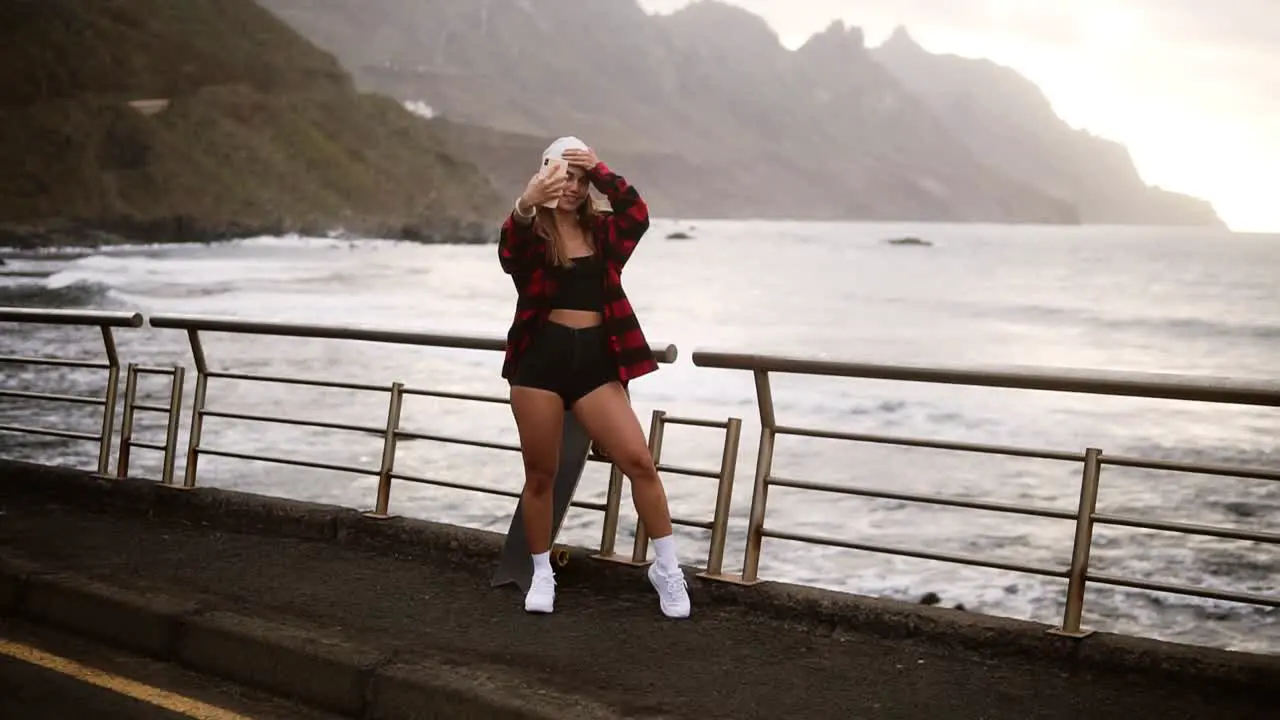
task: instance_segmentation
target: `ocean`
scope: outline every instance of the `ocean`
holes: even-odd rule
[[[1163,372],[1275,382],[1280,376],[1280,237],[1198,229],[656,220],[623,276],[649,340],[679,346],[679,361],[632,384],[634,405],[644,428],[656,408],[677,416],[744,420],[725,569],[740,568],[759,430],[751,374],[695,367],[689,357],[700,349],[918,365],[1007,366]],[[370,239],[265,237],[211,245],[123,247],[76,257],[11,260],[0,276],[0,305],[141,311],[145,314],[189,314],[503,337],[513,314],[514,291],[491,246],[434,246]],[[1280,409],[776,374],[772,388],[779,421],[791,425],[1082,452],[1085,448],[1158,459],[1280,468]],[[1075,510],[1081,469],[1078,464],[783,436],[778,444],[772,472],[785,478]],[[1072,522],[773,488],[769,494],[768,528],[1065,568],[1072,550]],[[1066,581],[767,538],[760,570],[761,577],[913,601],[930,592],[969,611],[1060,623]],[[214,369],[505,395],[499,353],[207,333],[205,350]],[[1280,596],[1280,546],[1099,525],[1091,565],[1099,573]],[[1280,610],[1091,584],[1086,597],[1085,627],[1211,646],[1280,653]],[[1280,529],[1280,483],[1106,467],[1102,476],[1099,512],[1274,532]],[[386,395],[214,379],[210,384],[209,409],[299,417],[380,427],[386,422]],[[369,435],[209,418],[203,444],[213,448],[377,468],[382,440]],[[375,502],[373,478],[206,456],[200,462],[200,484],[366,508]],[[404,442],[397,453],[397,471],[518,491],[522,481],[518,454],[432,442]],[[392,490],[392,512],[504,532],[514,504],[510,499],[400,482]],[[416,397],[406,400],[403,429],[516,444],[508,407]],[[189,367],[177,462],[181,478],[194,372],[184,332],[146,329],[117,331],[123,361]],[[92,329],[8,325],[0,339],[0,354],[101,357],[101,337]],[[0,364],[0,387],[101,394],[104,373]],[[672,426],[666,430],[663,463],[716,470],[724,438],[715,430]],[[97,431],[95,409],[5,400],[0,422]],[[98,453],[94,445],[0,434],[0,455],[92,467]],[[710,519],[715,481],[669,474],[665,482],[676,516]],[[574,509],[560,541],[594,547],[599,542],[600,514]],[[707,532],[677,529],[683,561],[705,562]],[[603,500],[607,468],[593,463],[584,476],[579,497]],[[159,443],[165,418],[140,412],[137,437]],[[160,454],[136,449],[133,474],[159,477]],[[143,402],[165,404],[166,378],[148,377],[140,384]],[[626,491],[618,547],[629,550],[634,514]],[[891,245],[885,240],[910,234],[929,246]],[[693,239],[668,239],[678,229]]]

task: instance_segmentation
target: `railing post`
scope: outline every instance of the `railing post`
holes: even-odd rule
[[[653,410],[649,438],[649,447],[655,467],[660,463],[666,412],[662,410]],[[632,564],[642,564],[646,562],[649,537],[642,521],[637,517],[632,559]]]
[[[389,518],[389,501],[392,479],[403,400],[403,383],[396,381],[391,385],[389,404],[379,476],[376,505],[373,513],[366,513],[367,516],[382,519]]]
[[[119,449],[116,475],[117,479],[124,479],[128,477],[133,432],[138,374],[137,365],[131,362],[127,367],[125,396],[122,417],[120,445]]]
[[[110,327],[103,325],[101,329],[109,365],[108,372],[108,378],[105,395],[102,422],[97,475],[101,477],[106,477],[109,470],[111,445],[114,423],[114,415],[117,403],[120,362],[113,334]]]
[[[616,464],[611,463],[599,551],[593,557],[600,559],[611,559],[615,555],[616,545],[616,538],[620,513],[620,507],[624,475]]]
[[[758,583],[758,571],[763,539],[763,529],[766,511],[768,484],[773,456],[776,423],[769,379],[767,371],[755,370],[754,376],[761,426],[761,430],[755,474],[741,581],[744,585]]]
[[[169,410],[166,427],[164,453],[161,484],[172,487],[174,474],[176,455],[176,447],[179,427],[185,376],[185,366],[174,366],[171,384]]]
[[[189,489],[196,487],[199,450],[202,434],[202,424],[205,407],[208,381],[208,369],[198,331],[189,329],[188,336],[197,372],[197,377],[193,402],[192,415],[184,478],[183,489]]]
[[[697,575],[701,578],[720,579],[723,568],[723,560],[739,449],[741,430],[741,418],[729,418],[726,425],[726,432],[712,526],[706,571]]]
[[[1088,448],[1085,453],[1080,495],[1075,530],[1075,536],[1069,574],[1066,603],[1062,628],[1049,631],[1054,634],[1077,638],[1086,637],[1094,631],[1081,631],[1081,625],[1090,554],[1094,517],[1099,486],[1101,449]]]

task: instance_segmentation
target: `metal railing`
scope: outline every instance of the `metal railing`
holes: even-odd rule
[[[142,448],[164,452],[161,483],[172,486],[185,373],[185,368],[181,366],[169,368],[142,366],[132,362],[127,369],[126,389],[121,429],[120,447],[117,468],[117,479],[129,478],[129,467],[132,448]],[[167,418],[165,441],[162,445],[133,439],[135,414],[138,410],[149,412],[165,414]],[[171,377],[168,407],[137,403],[137,387],[140,376],[159,375]]]
[[[649,438],[650,451],[659,472],[664,473],[714,479],[718,481],[715,504],[711,521],[694,520],[674,515],[670,518],[673,525],[706,530],[710,535],[706,568],[699,576],[711,579],[724,579],[723,561],[741,431],[741,418],[730,418],[725,421],[718,421],[668,416],[664,410],[654,410],[652,416]],[[667,425],[680,425],[724,430],[724,438],[720,468],[711,470],[664,464],[661,459],[665,429]],[[646,563],[649,537],[641,521],[637,523],[631,563],[640,564]]]
[[[183,488],[196,487],[200,456],[206,455],[343,472],[378,478],[374,507],[366,515],[377,518],[389,518],[392,483],[400,481],[519,499],[521,491],[472,484],[397,471],[395,465],[398,444],[404,440],[427,441],[505,451],[519,452],[519,445],[403,429],[400,422],[406,397],[427,397],[493,404],[510,404],[507,397],[408,387],[398,380],[387,385],[220,371],[209,368],[200,333],[209,332],[372,342],[415,346],[503,352],[506,340],[498,338],[303,324],[250,321],[228,318],[158,315],[148,319],[153,328],[181,330],[187,332],[196,371],[196,378]],[[388,394],[386,421],[381,427],[270,415],[231,412],[208,408],[210,379],[229,379]],[[378,469],[248,453],[208,447],[202,443],[203,425],[207,417],[344,431],[383,437],[383,446]],[[681,522],[713,531],[707,572],[717,574],[722,561],[741,420],[732,418],[724,422],[678,419],[670,422],[726,428],[725,459],[717,473],[679,468],[659,468],[672,472],[705,475],[721,480],[714,520],[705,523]],[[606,502],[572,501],[571,507],[602,512],[604,516],[600,546],[594,558],[644,564],[648,538],[640,526],[630,561],[615,554],[623,477],[618,467],[592,450],[587,460],[611,464]],[[673,363],[678,355],[675,346],[654,343],[654,357],[659,363]],[[656,413],[649,443],[656,460],[661,451],[661,415]],[[176,375],[171,404],[171,428],[176,420],[181,391],[181,375]],[[172,456],[166,450],[166,463]]]
[[[691,361],[701,367],[753,372],[761,429],[742,574],[732,580],[750,585],[757,582],[763,541],[765,537],[1062,578],[1069,582],[1062,626],[1052,632],[1079,638],[1092,632],[1081,629],[1086,582],[1090,582],[1275,607],[1280,607],[1280,597],[1217,590],[1090,572],[1089,561],[1094,525],[1105,524],[1280,544],[1279,534],[1096,513],[1101,468],[1106,465],[1280,481],[1280,470],[1174,462],[1121,456],[1107,457],[1097,447],[1073,452],[863,433],[850,433],[778,424],[774,409],[769,373],[808,375],[1166,399],[1274,407],[1280,407],[1280,386],[1220,379],[1211,384],[1199,378],[1133,373],[1092,374],[1034,369],[986,370],[911,367],[705,351],[694,351]],[[914,494],[782,478],[771,473],[775,442],[779,436],[796,436],[1083,463],[1083,468],[1077,512],[941,496]],[[1065,568],[1039,566],[975,556],[942,553],[766,528],[767,497],[770,487],[784,487],[838,494],[1075,521],[1075,535],[1070,565]]]
[[[143,324],[143,316],[139,313],[77,311],[15,308],[0,308],[0,322],[59,325],[98,328],[102,335],[106,362],[62,358],[40,357],[0,356],[0,363],[39,366],[107,370],[108,376],[103,398],[0,389],[0,397],[95,406],[102,407],[101,431],[95,434],[48,428],[41,428],[7,424],[0,424],[0,432],[7,432],[92,442],[97,442],[99,446],[97,473],[105,476],[109,470],[111,443],[117,398],[120,363],[113,332],[114,328],[140,328]]]
[[[700,367],[748,371],[753,374],[761,427],[741,574],[724,573],[723,563],[741,429],[739,417],[718,421],[668,416],[664,410],[653,411],[648,444],[660,472],[717,479],[716,498],[710,521],[673,516],[673,524],[711,532],[704,578],[746,584],[757,584],[764,537],[1039,575],[1068,581],[1062,624],[1051,632],[1074,638],[1090,634],[1080,627],[1088,582],[1280,608],[1280,597],[1189,586],[1091,571],[1089,566],[1094,527],[1101,524],[1280,545],[1280,534],[1097,512],[1101,472],[1106,466],[1280,481],[1280,470],[1171,461],[1106,454],[1097,448],[1069,451],[819,429],[779,424],[775,415],[769,374],[775,373],[1163,399],[1280,408],[1280,385],[1135,373],[1102,374],[1038,369],[988,370],[911,367],[700,351],[695,351],[692,362]],[[161,314],[150,319],[151,327],[185,331],[197,372],[182,489],[197,487],[200,456],[205,455],[337,471],[378,478],[377,491],[369,517],[390,518],[390,495],[395,480],[516,498],[518,491],[413,475],[396,469],[397,443],[403,440],[420,440],[515,452],[519,445],[403,429],[400,421],[406,397],[428,397],[508,405],[506,397],[407,387],[401,381],[379,384],[212,370],[208,365],[201,335],[208,332],[356,341],[501,352],[506,342],[495,338]],[[781,435],[1079,463],[1082,469],[1078,500],[1073,511],[964,498],[846,486],[777,476],[772,469],[776,442]],[[775,487],[1071,521],[1075,531],[1070,564],[1061,568],[785,531],[766,525],[768,490]],[[98,442],[98,475],[107,475],[120,364],[111,329],[144,326],[142,314],[0,308],[0,322],[39,323],[101,327],[107,361],[0,356],[0,362],[109,370],[104,398],[57,395],[5,389],[0,396],[102,406],[101,434],[0,424],[0,430]],[[206,417],[353,432],[382,438],[382,451],[377,469],[208,448],[201,438]],[[220,410],[208,407],[210,381],[226,379],[387,394],[386,423],[376,426]],[[117,477],[128,477],[131,449],[140,447],[164,452],[161,485],[175,487],[174,471],[185,367],[162,368],[131,364],[128,368]],[[599,550],[593,557],[634,564],[647,563],[649,537],[638,520],[630,558],[615,552],[623,477],[616,465],[592,451],[588,460],[610,464],[609,485],[604,503],[576,501],[571,506],[605,513]],[[664,436],[669,424],[723,430],[722,462],[717,470],[684,467],[661,462]],[[164,444],[142,443],[133,437],[136,411],[168,413]],[[169,407],[139,403],[136,397],[141,376],[169,376]],[[655,359],[668,364],[677,358],[674,346],[655,345]]]

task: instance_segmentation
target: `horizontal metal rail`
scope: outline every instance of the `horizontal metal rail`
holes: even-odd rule
[[[368,476],[376,476],[378,471],[349,465],[297,459],[293,459],[242,452],[201,447],[200,451],[202,455],[218,456],[233,459],[249,460],[284,465],[349,473]]]
[[[664,473],[670,473],[694,477],[699,477],[711,479],[718,479],[720,475],[720,471],[672,465],[660,462],[657,466],[658,471]]]
[[[975,443],[861,433],[844,432],[779,425],[772,429],[775,434],[893,445],[922,448],[961,451],[1017,457],[1079,462],[1083,460],[1083,453]]]
[[[984,369],[904,366],[711,351],[701,350],[692,352],[692,362],[699,367],[823,376],[1019,389],[1249,405],[1280,406],[1280,384],[1225,378],[1210,378],[1158,373],[1114,372],[1037,368],[998,368]]]
[[[509,404],[509,397],[452,392],[413,388],[404,388],[403,394],[416,396],[458,400],[497,404]]]
[[[0,390],[0,397],[8,397],[22,399],[40,400],[72,404],[79,404],[101,406],[105,404],[105,400],[100,398],[21,391]]]
[[[287,337],[344,340],[446,348],[495,351],[504,351],[506,344],[505,337],[426,333],[414,331],[315,324],[253,321],[234,318],[185,315],[156,315],[149,318],[151,327],[183,330],[265,335]],[[654,356],[659,362],[672,363],[677,359],[677,348],[673,345],[652,344]]]
[[[398,439],[422,440],[440,442],[451,444],[491,449],[519,452],[521,449],[519,445],[498,442],[427,433],[423,433],[398,430],[396,434]]]
[[[1076,520],[1076,513],[1037,507],[949,497],[877,490],[851,486],[844,486],[811,481],[792,480],[770,475],[769,482],[770,487],[783,487],[824,492],[877,499],[883,499],[925,504],[1039,517],[1070,520]]]
[[[178,372],[179,368],[171,367],[147,366],[134,364],[134,372],[140,375],[162,375],[171,376]]]
[[[1280,534],[1204,525],[1147,519],[1129,516],[1093,513],[1093,523],[1104,524],[1150,530],[1173,532],[1177,533],[1257,542],[1268,544],[1280,544]]]
[[[57,429],[35,428],[12,424],[0,425],[0,431],[81,441],[96,441],[99,448],[97,470],[98,476],[106,476],[108,472],[118,393],[120,362],[113,330],[117,328],[141,328],[144,322],[143,314],[136,312],[103,312],[31,308],[0,307],[0,322],[64,326],[97,327],[101,333],[106,362],[79,359],[44,357],[0,356],[0,363],[39,366],[107,370],[107,381],[102,399],[60,394],[51,394],[8,390],[0,391],[0,397],[98,406],[102,408],[100,432],[96,435]]]
[[[713,529],[714,525],[713,521],[705,520],[695,520],[672,515],[670,519],[673,525],[681,526],[709,531]]]
[[[461,483],[454,481],[441,480],[403,473],[393,473],[392,478],[398,480],[448,489],[474,492],[520,500],[523,492],[513,490]],[[568,505],[571,507],[597,511],[602,511],[606,510],[606,504],[587,501],[574,500]]]
[[[0,432],[52,437],[75,440],[88,441],[100,441],[100,435],[95,434],[54,429],[38,428],[12,424],[0,424]]]
[[[0,307],[0,322],[84,326],[119,328],[141,328],[144,323],[144,316],[138,312],[105,312],[47,309]]]
[[[767,537],[821,545],[907,557],[939,561],[1052,577],[1064,578],[1068,576],[1068,570],[1033,565],[1008,561],[994,560],[971,555],[944,553],[886,545],[858,542],[838,538],[794,532],[775,531],[766,528],[761,531]]]
[[[1103,524],[1280,545],[1280,534],[1096,512],[1100,473],[1104,465],[1280,481],[1280,470],[1191,463],[1106,455],[1092,447],[1083,453],[787,426],[777,423],[768,374],[783,373],[1177,400],[1280,408],[1280,384],[1217,378],[1207,379],[1165,374],[1109,373],[1034,368],[978,369],[910,367],[785,357],[696,351],[691,355],[696,366],[752,371],[761,423],[761,435],[741,582],[756,583],[763,538],[767,537],[1048,576],[1068,578],[1067,598],[1062,625],[1053,632],[1075,638],[1089,634],[1080,628],[1086,582],[1091,581],[1148,590],[1280,607],[1280,598],[1093,573],[1088,568],[1094,525]],[[1083,463],[1079,502],[1074,512],[944,496],[898,492],[781,478],[771,472],[776,438],[786,435]],[[1062,570],[992,558],[943,553],[799,533],[766,527],[767,499],[770,487],[783,487],[827,493],[1075,521],[1075,536],[1070,567]]]
[[[1114,586],[1189,596],[1280,608],[1280,596],[1267,596],[1256,594],[1225,591],[1179,584],[1167,583],[1090,572],[1086,578],[1090,581]]]
[[[73,368],[102,369],[109,369],[111,364],[103,362],[68,359],[14,356],[0,356],[0,363]]]
[[[342,381],[286,376],[260,374],[227,372],[210,370],[205,373],[206,377],[212,379],[224,379],[311,387],[329,389],[372,392],[387,392],[387,386],[367,383],[355,383]]]
[[[719,421],[671,416],[666,416],[664,420],[665,424],[670,425],[679,425],[717,429],[724,430],[728,429],[730,421]]]
[[[203,414],[205,418],[219,418],[293,426],[367,433],[382,434],[383,429],[378,427],[358,425],[343,423],[247,413],[241,413],[210,410],[206,409]]]
[[[1100,459],[1104,465],[1185,473],[1215,475],[1217,476],[1280,481],[1280,469],[1271,469],[1227,466],[1212,464],[1202,464],[1108,455]]]
[[[138,403],[133,406],[135,411],[143,411],[159,413],[168,413],[171,408],[163,406]]]

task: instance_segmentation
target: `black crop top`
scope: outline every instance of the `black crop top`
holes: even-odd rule
[[[604,300],[604,288],[603,265],[599,257],[595,255],[571,258],[572,264],[566,267],[556,266],[553,271],[558,291],[551,300],[551,309],[568,309],[600,312],[603,308]]]

